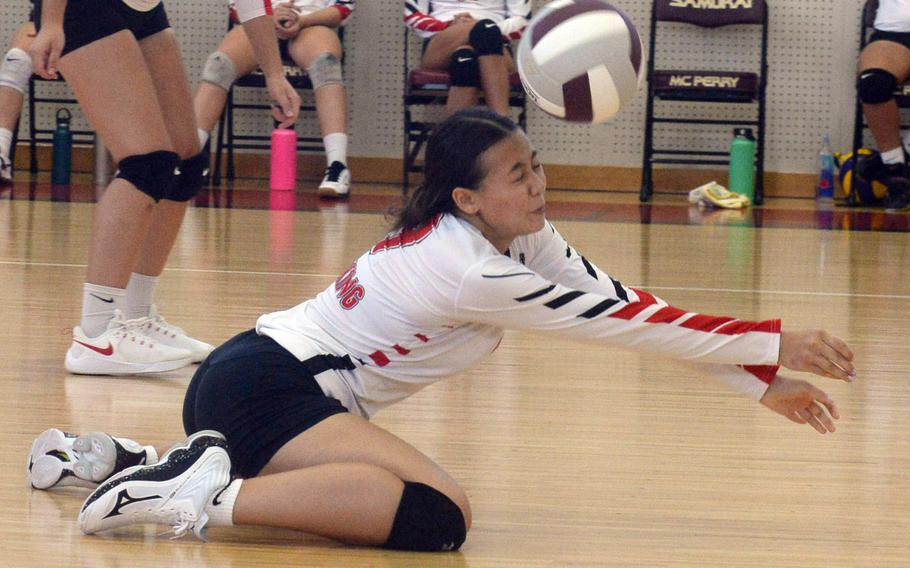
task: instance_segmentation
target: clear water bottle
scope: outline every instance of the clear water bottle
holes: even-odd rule
[[[823,138],[823,142],[822,147],[819,153],[819,175],[816,196],[818,200],[832,200],[834,196],[834,156],[830,146],[829,136],[826,134]]]

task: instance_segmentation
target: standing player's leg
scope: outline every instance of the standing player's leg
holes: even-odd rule
[[[222,113],[227,100],[228,91],[235,80],[251,72],[256,69],[256,62],[251,45],[242,27],[238,26],[229,31],[217,48],[206,60],[193,101],[200,144],[205,146]]]
[[[874,137],[885,167],[882,180],[888,185],[889,197],[889,206],[900,209],[906,208],[910,203],[910,179],[900,132],[900,114],[893,94],[896,87],[910,75],[910,49],[899,43],[888,41],[873,41],[861,52],[859,64],[859,96],[862,101],[865,118]],[[868,172],[858,171],[862,175],[873,177]]]
[[[469,35],[469,42],[476,54],[478,62],[480,77],[480,81],[486,103],[491,109],[502,115],[508,115],[509,111],[508,99],[509,95],[508,70],[509,60],[506,59],[502,36],[499,27],[491,20],[480,20],[472,28]]]
[[[83,295],[82,317],[66,358],[66,367],[70,372],[92,374],[121,374],[172,370],[190,362],[190,352],[159,344],[144,336],[124,319],[126,287],[137,263],[158,202],[172,191],[179,159],[170,140],[152,80],[141,51],[133,35],[125,30],[92,42],[64,55],[59,62],[59,67],[76,96],[88,121],[105,141],[119,167],[119,175],[113,180],[96,206]]]
[[[460,109],[476,105],[479,99],[480,73],[478,59],[469,42],[469,37],[473,23],[456,23],[436,34],[430,39],[423,54],[421,65],[429,69],[444,69],[450,71],[451,81],[446,107],[446,113],[450,114]]]
[[[24,96],[32,73],[32,61],[28,51],[35,34],[34,23],[29,22],[22,25],[16,30],[8,50],[0,64],[0,185],[11,183],[12,167],[10,156],[13,133],[20,115]]]
[[[326,153],[327,168],[323,179],[318,188],[319,195],[330,197],[348,197],[350,190],[351,178],[347,163],[347,109],[346,90],[343,82],[341,62],[342,48],[336,30],[325,26],[311,26],[303,29],[292,41],[289,46],[289,53],[297,64],[307,71],[313,85],[315,102]]]
[[[182,329],[169,324],[157,312],[153,303],[153,296],[157,280],[164,268],[179,231],[188,203],[202,187],[204,170],[207,165],[207,157],[202,154],[196,132],[191,93],[176,37],[172,29],[168,28],[138,41],[157,94],[157,99],[171,143],[180,160],[180,173],[171,192],[160,200],[153,213],[150,228],[144,240],[126,290],[126,314],[129,319],[150,318],[141,328],[144,334],[163,344],[188,350],[193,354],[193,362],[201,362],[214,348],[210,345],[187,336]]]

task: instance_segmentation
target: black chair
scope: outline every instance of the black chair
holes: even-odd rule
[[[751,7],[733,7],[709,9],[679,6],[671,0],[653,0],[650,25],[651,37],[648,62],[648,84],[644,148],[640,201],[649,201],[653,192],[653,164],[728,165],[728,152],[695,149],[683,147],[654,147],[655,124],[680,124],[755,127],[757,142],[754,202],[760,205],[763,201],[763,191],[766,91],[767,78],[768,6],[766,0],[753,0]],[[671,27],[674,23],[692,24],[686,28],[702,36],[709,34],[716,28],[727,26],[751,26],[759,59],[758,68],[754,71],[732,71],[713,67],[709,59],[698,69],[675,69],[655,60],[658,37],[664,28]],[[678,105],[660,105],[670,112],[658,116],[655,111],[656,99],[689,105],[693,103],[726,104],[748,106],[741,114],[749,114],[743,119],[728,119],[706,118],[703,113],[690,117],[681,117],[682,111]]]
[[[43,89],[42,85],[66,84],[62,76],[52,80],[45,79],[34,74],[30,79],[28,97],[29,121],[29,169],[32,174],[38,173],[37,143],[53,143],[54,128],[38,128],[38,105],[51,104],[73,106],[78,106],[77,100],[73,97],[58,96],[50,94],[39,94],[38,90]],[[73,146],[94,146],[95,132],[90,130],[78,130],[72,129],[73,141]]]
[[[226,150],[226,178],[230,181],[235,180],[235,160],[234,151],[238,149],[270,149],[270,135],[252,134],[237,134],[235,123],[235,110],[254,110],[270,117],[271,109],[270,103],[239,103],[235,97],[238,89],[256,89],[261,91],[266,88],[266,80],[261,70],[257,68],[254,72],[237,79],[229,90],[225,108],[219,121],[219,133],[216,141],[215,162],[212,172],[212,185],[220,185],[221,173],[222,152]],[[305,71],[296,65],[283,50],[282,59],[285,77],[294,89],[313,91],[312,84]],[[325,151],[321,136],[301,136],[298,131],[297,152],[314,152],[321,153]],[[301,117],[307,112],[316,112],[315,100],[311,104],[301,104]],[[343,45],[344,27],[337,30]],[[229,31],[234,25],[232,20],[227,27]]]
[[[878,0],[867,0],[863,8],[860,26],[860,40],[859,49],[861,53],[869,41],[879,4]],[[863,145],[864,133],[868,126],[864,119],[862,102],[857,94],[855,108],[855,114],[853,140],[853,155],[857,157],[857,152]],[[894,94],[897,105],[901,109],[910,109],[910,79],[897,87]],[[904,115],[900,128],[910,128],[910,123]]]
[[[404,64],[403,109],[404,131],[403,158],[403,192],[407,194],[409,187],[409,174],[423,172],[423,165],[417,162],[421,152],[433,128],[437,123],[428,112],[423,112],[420,119],[415,119],[412,107],[445,106],[450,83],[450,77],[448,71],[423,69],[419,68],[420,49],[417,45],[418,36],[405,27],[404,34]],[[518,124],[526,130],[527,108],[527,98],[517,72],[512,72],[509,78],[510,91],[509,96],[509,106],[518,111]],[[410,45],[413,40],[416,46]]]

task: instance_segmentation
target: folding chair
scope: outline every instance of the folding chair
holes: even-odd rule
[[[658,148],[654,146],[655,124],[680,124],[755,127],[757,142],[754,202],[760,205],[763,201],[763,191],[766,89],[768,68],[767,61],[768,5],[766,0],[753,0],[749,2],[729,3],[722,7],[706,8],[697,3],[674,0],[653,0],[650,25],[651,37],[648,62],[648,87],[640,201],[649,201],[653,192],[653,164],[728,165],[728,152],[667,146]],[[691,24],[691,26],[675,26],[704,36],[713,33],[713,29],[728,26],[757,26],[760,31],[749,30],[755,38],[756,50],[760,52],[758,68],[754,71],[726,70],[707,61],[698,70],[669,68],[655,61],[658,35],[664,36],[673,23]],[[694,103],[745,105],[750,106],[747,118],[725,119],[698,117],[680,117],[685,111],[678,105],[664,105],[669,113],[657,116],[654,101],[658,100],[689,104]],[[703,29],[694,31],[692,25]]]
[[[271,135],[251,134],[240,134],[236,133],[235,110],[254,110],[270,117],[271,105],[263,102],[251,103],[236,102],[238,89],[256,89],[261,90],[266,88],[266,80],[260,68],[253,72],[236,80],[229,91],[225,108],[219,121],[219,131],[216,143],[215,162],[212,172],[212,184],[220,186],[222,153],[226,149],[226,178],[230,181],[235,180],[235,149],[270,149]],[[285,77],[296,90],[313,90],[312,84],[305,71],[296,65],[285,52],[281,54]],[[298,134],[297,152],[325,152],[321,136],[302,136]],[[301,117],[307,112],[316,112],[315,99],[312,104],[301,105]],[[343,46],[344,28],[340,27],[338,33]],[[234,22],[229,20],[228,30],[232,29]]]
[[[878,0],[867,0],[863,8],[860,26],[860,38],[859,51],[861,52],[868,44],[879,4]],[[858,94],[858,78],[857,81],[857,94],[855,106],[855,114],[853,140],[853,155],[857,156],[858,150],[863,147],[864,131],[869,127],[864,119],[862,102]],[[897,87],[894,94],[899,109],[910,109],[910,79]],[[910,128],[910,124],[905,113],[902,117],[901,128]]]
[[[450,84],[450,77],[448,71],[419,68],[420,49],[417,45],[418,36],[405,27],[404,34],[403,75],[404,79],[403,96],[404,141],[403,148],[403,192],[407,193],[409,189],[409,174],[423,172],[423,166],[417,161],[434,126],[438,123],[429,112],[422,112],[419,120],[414,117],[412,107],[441,107],[445,105]],[[526,130],[527,108],[527,98],[517,71],[509,75],[509,106],[518,111],[518,124]],[[410,45],[413,40],[416,46]]]

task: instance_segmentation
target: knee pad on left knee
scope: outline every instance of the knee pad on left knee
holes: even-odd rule
[[[334,84],[343,84],[342,67],[339,59],[333,53],[323,53],[316,57],[307,69],[308,74],[314,90],[318,90],[322,86]]]
[[[479,65],[475,54],[473,50],[465,47],[457,50],[452,53],[449,68],[452,86],[457,87],[476,87],[480,86],[480,76]]]
[[[176,171],[180,162],[178,154],[170,151],[156,151],[145,154],[129,156],[122,159],[119,164],[116,176],[129,182],[142,192],[151,197],[156,203],[172,194],[177,178]]]
[[[456,504],[444,494],[425,484],[405,481],[403,494],[395,517],[390,535],[383,547],[388,549],[418,551],[446,551],[457,550],[463,543],[466,537],[466,527],[464,515]]]
[[[862,71],[859,77],[858,83],[859,87],[859,96],[862,102],[868,104],[880,104],[893,99],[898,82],[896,77],[888,71],[880,68],[873,68]]]
[[[226,91],[230,91],[231,87],[237,76],[237,71],[236,66],[233,61],[227,54],[220,51],[215,51],[209,55],[204,65],[201,77],[201,80],[217,86]]]
[[[171,194],[166,197],[167,200],[182,202],[188,201],[197,195],[204,185],[204,178],[209,161],[209,155],[206,151],[180,162],[179,169],[180,172],[173,187]]]
[[[472,28],[469,34],[469,42],[476,52],[477,56],[494,55],[503,55],[503,44],[502,35],[497,24],[488,18],[477,22]]]
[[[25,51],[19,48],[13,48],[8,51],[0,65],[0,86],[12,88],[24,95],[32,74],[32,60],[29,54]]]

